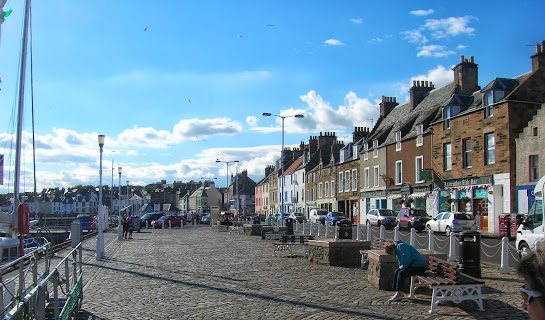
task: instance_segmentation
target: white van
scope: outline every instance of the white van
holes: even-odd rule
[[[544,213],[543,202],[543,193],[545,185],[545,176],[543,176],[537,183],[534,190],[535,201],[534,201],[526,219],[518,228],[516,236],[516,247],[521,257],[525,255],[534,248],[537,241],[545,241]]]
[[[309,220],[315,223],[319,221],[323,224],[325,224],[325,218],[328,212],[327,210],[321,209],[312,209],[309,214]]]

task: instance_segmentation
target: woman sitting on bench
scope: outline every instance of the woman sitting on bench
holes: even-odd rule
[[[396,292],[393,297],[389,299],[390,302],[402,300],[403,294],[403,288],[405,279],[413,275],[423,275],[427,269],[428,265],[425,259],[418,251],[418,250],[409,244],[401,241],[395,243],[388,243],[384,245],[384,249],[387,254],[396,255],[398,262],[399,268],[395,270],[393,288]]]

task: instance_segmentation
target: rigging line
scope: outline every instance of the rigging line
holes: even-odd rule
[[[29,19],[30,25],[29,31],[30,35],[30,62],[31,98],[31,110],[32,132],[32,145],[33,167],[33,175],[34,189],[33,187],[34,195],[35,200],[36,198],[36,164],[35,141],[35,123],[34,102],[34,98],[33,75],[33,43],[32,20],[32,9],[30,9],[29,15],[30,15]]]

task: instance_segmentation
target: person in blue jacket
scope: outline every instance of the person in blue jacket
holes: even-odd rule
[[[384,245],[384,249],[387,254],[396,255],[398,262],[399,268],[395,270],[393,288],[396,292],[393,297],[389,299],[390,302],[402,300],[403,294],[403,288],[405,279],[413,275],[422,275],[427,269],[428,265],[424,257],[420,254],[416,248],[402,241],[394,243],[388,243]]]

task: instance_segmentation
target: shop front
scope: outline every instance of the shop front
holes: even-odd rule
[[[360,192],[359,209],[359,221],[365,222],[367,213],[372,209],[383,208],[388,208],[386,193],[386,190],[376,190],[372,191]]]

